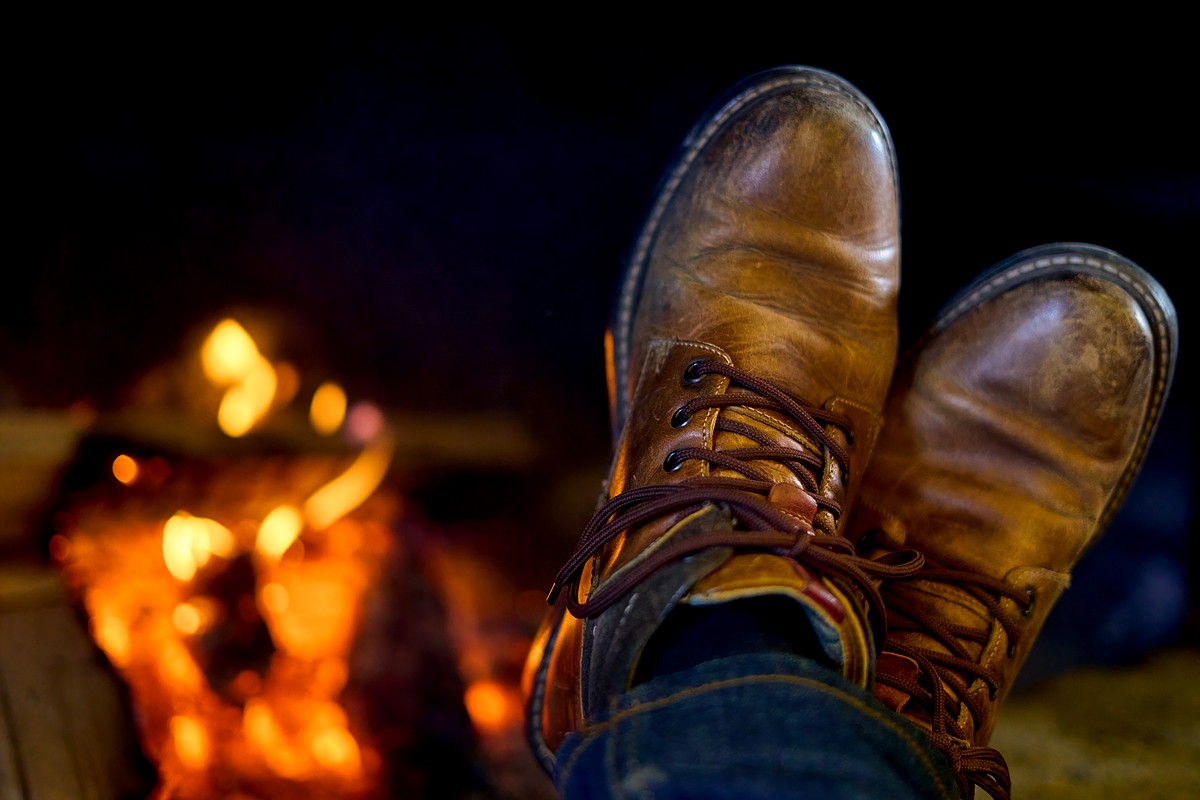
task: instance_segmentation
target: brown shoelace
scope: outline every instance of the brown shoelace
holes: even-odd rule
[[[887,625],[891,635],[882,650],[908,657],[918,665],[919,675],[914,678],[887,673],[882,665],[875,682],[903,691],[930,716],[929,739],[948,756],[962,797],[970,800],[979,786],[997,800],[1011,800],[1011,783],[1007,762],[995,748],[973,745],[957,719],[964,702],[977,725],[983,723],[986,712],[981,700],[967,691],[974,679],[983,679],[995,699],[1006,677],[994,670],[989,670],[972,656],[965,643],[970,642],[983,647],[989,636],[988,626],[972,627],[950,624],[923,610],[920,590],[912,581],[935,581],[951,584],[972,598],[1005,629],[1009,643],[1009,656],[1013,656],[1019,632],[1018,620],[1000,606],[1003,597],[1011,598],[1025,614],[1029,614],[1035,595],[959,565],[926,561],[920,570],[904,579],[885,582],[883,590],[887,606]],[[908,630],[940,645],[943,649],[896,641],[895,635]]]
[[[878,642],[884,640],[884,616],[876,579],[907,576],[919,568],[923,559],[913,551],[899,551],[879,560],[860,558],[849,541],[831,530],[817,530],[808,522],[767,499],[774,483],[750,462],[768,460],[786,464],[819,505],[837,516],[841,510],[837,503],[820,496],[817,476],[824,470],[824,456],[798,447],[780,447],[751,426],[718,417],[715,430],[740,434],[759,445],[721,451],[686,447],[669,454],[663,468],[671,472],[688,459],[702,460],[739,473],[744,477],[693,477],[681,481],[638,487],[618,494],[597,510],[585,527],[577,548],[557,575],[547,600],[552,604],[563,589],[568,589],[567,605],[578,618],[598,615],[661,566],[697,551],[716,546],[765,551],[792,558],[819,573],[832,575],[854,586],[866,599]],[[666,543],[581,603],[577,599],[578,580],[584,565],[603,545],[624,532],[664,516],[710,502],[728,507],[735,518],[735,529],[714,531]],[[684,382],[698,382],[704,375],[721,374],[743,389],[715,396],[697,396],[682,404],[671,422],[679,426],[700,409],[739,406],[773,410],[792,419],[825,454],[835,459],[845,474],[849,467],[847,452],[823,429],[823,423],[832,423],[848,431],[848,421],[797,400],[773,384],[727,364],[710,360],[691,361],[684,373]]]

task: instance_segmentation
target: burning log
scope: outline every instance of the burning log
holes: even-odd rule
[[[147,377],[131,405],[93,418],[62,482],[41,542],[48,562],[58,569],[77,618],[75,632],[102,654],[100,669],[123,694],[114,707],[131,729],[152,786],[150,800],[244,800],[504,797],[488,784],[488,771],[514,747],[520,713],[511,655],[529,644],[521,631],[508,631],[497,640],[485,604],[496,599],[481,580],[457,580],[471,560],[440,546],[410,507],[398,476],[494,461],[509,470],[532,455],[527,437],[494,419],[396,420],[368,402],[351,405],[335,382],[321,383],[304,414],[291,405],[301,386],[295,368],[266,356],[240,325],[225,319],[203,339],[202,364],[170,366]],[[44,784],[57,797],[59,784],[16,763],[0,739],[0,790],[7,775],[23,775],[21,790],[36,799]],[[45,700],[61,693],[51,673],[33,674],[56,645],[37,639],[34,657],[9,671],[46,684],[33,693]],[[22,745],[40,730],[9,714],[10,741]],[[107,787],[67,796],[107,798],[125,790],[116,778],[99,778]]]
[[[169,475],[149,489],[108,483],[74,491],[66,512],[59,515],[51,550],[90,621],[93,636],[128,685],[143,747],[160,774],[154,800],[197,800],[220,796],[297,798],[476,797],[482,785],[476,736],[466,711],[443,607],[422,572],[418,554],[403,537],[403,503],[389,486],[376,487],[346,513],[318,528],[277,509],[299,507],[348,472],[349,456],[294,454],[217,461],[168,457]],[[74,476],[133,452],[139,464],[152,459],[123,442],[85,440]]]

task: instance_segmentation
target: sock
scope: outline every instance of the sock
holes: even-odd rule
[[[807,657],[827,666],[834,666],[818,641],[809,620],[794,600],[780,596],[770,596],[730,602],[712,606],[678,606],[651,639],[641,656],[634,677],[634,684],[642,683],[660,675],[681,671],[712,659],[735,655],[769,652],[790,653]]]

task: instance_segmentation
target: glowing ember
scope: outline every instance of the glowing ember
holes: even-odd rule
[[[206,376],[215,384],[227,387],[218,411],[217,421],[222,431],[232,437],[240,437],[249,432],[271,409],[279,382],[274,367],[259,351],[255,342],[236,320],[224,319],[216,326],[205,341],[201,350],[201,360]]]
[[[285,505],[274,509],[266,516],[259,528],[255,549],[270,560],[279,560],[287,550],[298,538],[303,526],[303,519],[298,509],[290,505]]]
[[[274,398],[277,383],[274,369],[265,359],[259,358],[252,364],[252,368],[242,380],[228,388],[220,404],[217,420],[222,430],[231,437],[238,437],[246,434],[265,416]]]
[[[470,685],[465,694],[464,701],[473,723],[482,733],[494,735],[503,732],[512,725],[514,721],[522,719],[523,709],[520,694],[512,685],[493,680],[480,680]]]
[[[347,399],[345,393],[340,386],[333,382],[324,382],[314,393],[310,406],[310,421],[315,431],[323,435],[331,435],[339,429],[345,417],[347,408]]]
[[[396,752],[425,733],[402,728],[420,701],[394,690],[391,674],[415,676],[415,651],[387,650],[397,643],[360,641],[365,624],[376,633],[400,633],[395,642],[410,646],[423,627],[405,627],[404,611],[380,602],[380,585],[395,593],[398,544],[394,536],[402,504],[386,484],[396,445],[383,411],[367,401],[349,405],[342,387],[328,380],[311,397],[306,420],[320,438],[342,431],[344,443],[359,451],[319,455],[299,447],[286,454],[197,461],[117,454],[106,463],[99,498],[80,503],[59,517],[49,550],[89,618],[89,632],[129,687],[144,750],[159,772],[153,800],[208,800],[213,797],[369,800],[383,795]],[[506,612],[494,600],[515,594],[485,562],[427,545],[426,562],[444,603],[449,625],[437,632],[458,650],[455,657],[466,688],[453,688],[450,703],[462,701],[474,733],[507,743],[519,732],[522,699],[508,662],[518,663],[529,642],[495,617]],[[200,354],[206,377],[224,391],[215,422],[228,437],[244,436],[293,398],[302,382],[294,366],[270,364],[239,322],[226,318],[206,336]]]
[[[220,386],[240,382],[253,368],[254,362],[260,357],[257,345],[246,331],[235,319],[225,319],[218,323],[202,346],[201,352],[202,364],[209,379]]]
[[[200,567],[204,566],[213,554],[227,557],[233,554],[235,547],[233,534],[226,528],[213,520],[194,517],[186,512],[178,512],[165,522],[163,534],[163,551],[164,561],[171,574],[181,581],[189,581]]]
[[[64,575],[77,590],[90,617],[92,636],[128,684],[138,712],[144,747],[160,771],[157,800],[193,800],[240,792],[245,797],[373,798],[380,778],[378,757],[371,758],[370,732],[340,705],[349,674],[348,661],[363,610],[362,599],[394,541],[389,534],[395,502],[373,500],[330,526],[319,536],[301,524],[301,535],[314,537],[298,559],[277,557],[282,541],[293,541],[301,497],[281,504],[279,495],[293,488],[328,485],[311,480],[313,471],[328,471],[328,464],[302,462],[296,470],[264,469],[284,485],[259,484],[243,470],[230,466],[226,481],[211,488],[216,496],[196,498],[197,504],[224,508],[229,524],[186,512],[160,513],[162,498],[135,495],[116,509],[100,504],[75,510],[56,545]],[[282,508],[293,508],[292,528],[269,548],[261,544],[268,517]],[[229,590],[240,564],[246,564],[246,595]],[[259,649],[247,648],[244,631],[265,630]]]
[[[315,530],[324,530],[341,517],[365,501],[376,489],[385,476],[392,457],[394,448],[391,435],[384,428],[365,448],[345,472],[312,495],[304,504],[304,518]]]
[[[123,492],[119,501],[83,505],[65,516],[50,548],[90,617],[92,636],[130,687],[145,749],[160,771],[155,800],[187,800],[223,796],[308,798],[376,796],[382,769],[364,721],[353,719],[341,704],[349,676],[348,662],[364,612],[363,597],[378,575],[394,542],[390,535],[399,503],[380,489],[392,457],[391,437],[384,424],[357,456],[292,456],[211,465],[117,456],[110,467]],[[226,318],[205,339],[200,356],[208,379],[226,388],[216,420],[229,436],[242,436],[260,422],[278,400],[276,372],[238,322]],[[335,396],[325,389],[323,425],[341,423]],[[291,394],[299,378],[291,367],[280,371]],[[155,481],[139,480],[149,467]]]
[[[134,459],[127,455],[122,454],[116,457],[113,462],[112,469],[114,477],[122,483],[127,485],[133,483],[137,478],[139,472],[137,463]]]

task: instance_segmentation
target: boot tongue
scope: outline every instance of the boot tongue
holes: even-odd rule
[[[735,554],[714,570],[696,582],[679,602],[694,605],[710,605],[770,595],[788,596],[806,606],[815,605],[824,616],[840,624],[846,613],[838,597],[831,592],[802,565],[788,558],[767,553]],[[816,501],[805,491],[789,483],[775,483],[768,495],[768,500],[809,526],[817,509]]]
[[[782,596],[796,601],[798,614],[803,614],[812,628],[827,658],[839,667],[846,677],[865,686],[868,681],[871,659],[870,636],[860,623],[859,615],[851,612],[849,598],[828,582],[821,579],[801,564],[785,557],[766,553],[737,554],[695,584],[689,592],[681,598],[680,603],[693,606],[705,606],[763,597]]]
[[[833,663],[842,665],[848,676],[865,682],[871,659],[864,640],[865,634],[855,615],[849,613],[846,597],[797,561],[769,553],[735,554],[707,575],[699,579],[680,600],[680,604],[703,606],[771,596],[783,596],[796,601],[798,611],[805,615],[826,655]],[[767,499],[809,527],[818,509],[816,501],[809,493],[793,483],[781,482],[773,484]]]
[[[767,447],[820,456],[821,451],[786,414],[754,405],[754,397],[732,406],[704,409],[674,424],[680,407],[691,398],[745,391],[720,374],[708,374],[692,382],[687,366],[700,358],[731,365],[730,357],[708,344],[673,340],[652,342],[635,393],[639,413],[628,418],[609,481],[611,497],[637,489],[707,477],[746,479],[747,475],[725,464],[694,457],[673,463],[673,454],[685,451],[751,451],[742,460],[773,484],[766,500],[796,519],[798,530],[810,530],[814,521],[831,515],[817,503],[793,468],[775,454],[755,459],[753,449]],[[842,590],[788,557],[765,552],[737,554],[731,546],[709,547],[658,567],[622,599],[587,622],[583,658],[583,706],[585,717],[628,686],[638,655],[677,604],[710,605],[748,598],[783,596],[796,601],[797,611],[808,619],[831,660],[853,681],[867,686],[873,661],[870,631],[864,628],[866,614]],[[598,551],[581,586],[590,587],[588,597],[632,571],[660,550],[689,538],[738,527],[733,510],[721,504],[679,510],[631,528]],[[823,457],[824,469],[792,461],[798,470],[809,471],[820,490],[840,505],[843,491],[835,459]]]
[[[823,448],[786,416],[774,410],[747,406],[733,406],[720,410],[720,421],[715,426],[712,446],[715,451],[724,452],[765,446],[792,450],[818,460],[821,467],[785,461],[777,457],[768,459],[745,459],[755,468],[763,473],[778,486],[788,485],[805,494],[809,494],[796,470],[808,472],[815,486],[816,493],[835,507],[841,507],[848,491],[840,466]],[[804,512],[808,525],[832,533],[838,529],[838,516],[827,509],[817,510],[815,503],[811,513]],[[845,449],[845,433],[833,426],[826,426],[826,432]],[[715,466],[710,474],[721,477],[738,477],[742,474],[732,469]],[[763,442],[756,441],[738,431],[751,429]],[[771,501],[786,509],[788,501],[779,502],[784,496],[778,495]]]
[[[823,649],[832,662],[843,666],[847,676],[865,683],[872,658],[868,634],[863,630],[846,594],[793,559],[768,553],[737,554],[697,582],[679,602],[694,606],[711,605],[768,596],[782,596],[794,599],[812,626]],[[721,410],[722,420],[732,425],[718,425],[713,440],[713,450],[727,451],[766,446],[791,449],[821,456],[826,466],[818,470],[798,464],[798,469],[809,471],[822,494],[839,504],[845,491],[835,462],[822,454],[821,448],[785,417],[769,409],[735,406]],[[820,516],[827,531],[836,528],[836,520],[828,510],[820,510],[814,495],[804,487],[796,470],[780,459],[746,459],[774,481],[766,500],[797,519],[803,529],[811,530]],[[719,478],[741,476],[736,471],[720,467],[711,473]],[[763,441],[757,441],[739,431],[749,428]]]
[[[713,450],[723,452],[766,446],[783,447],[823,459],[821,448],[784,416],[769,410],[736,405],[720,410],[720,422],[716,423],[713,439]],[[748,459],[749,463],[776,483],[788,483],[804,492],[799,477],[788,464],[778,458]],[[739,471],[714,465],[712,475],[722,477],[744,477]],[[769,444],[764,445],[745,435],[721,425],[722,422],[740,429],[748,428]],[[793,463],[797,468],[810,471],[815,481],[820,482],[825,471]],[[814,506],[814,512],[808,519],[809,524],[817,513]]]
[[[816,501],[808,492],[790,483],[779,482],[773,485],[768,494],[768,501],[797,517],[807,524],[811,526],[818,509]]]

